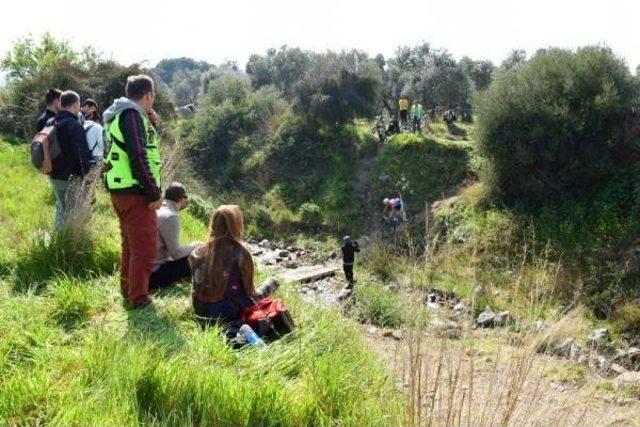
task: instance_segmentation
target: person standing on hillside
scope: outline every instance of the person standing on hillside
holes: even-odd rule
[[[399,107],[401,122],[402,126],[407,126],[408,122],[408,118],[409,102],[405,96],[401,96],[398,103]]]
[[[164,200],[161,208],[157,211],[158,227],[158,245],[156,261],[150,277],[149,288],[154,289],[167,287],[177,282],[191,277],[191,270],[189,264],[189,254],[204,243],[197,242],[186,245],[180,245],[180,221],[179,212],[186,208],[188,197],[185,187],[177,182],[173,182],[166,189],[164,193]]]
[[[111,201],[119,219],[122,241],[121,290],[123,297],[127,299],[131,307],[137,308],[150,304],[149,289],[149,280],[156,257],[157,245],[157,220],[156,211],[162,206],[161,191],[161,162],[159,141],[156,130],[149,117],[156,117],[153,108],[155,93],[153,80],[148,75],[137,75],[128,77],[125,89],[126,97],[119,98],[106,110],[103,117],[106,136],[110,147],[105,160],[105,184],[111,195]]]
[[[54,118],[60,109],[61,97],[62,91],[58,89],[50,89],[47,93],[45,97],[46,107],[45,111],[38,117],[36,124],[36,132],[39,132],[46,127],[47,122]]]
[[[355,253],[360,251],[359,245],[357,241],[353,243],[350,236],[343,236],[343,245],[341,249],[343,257],[343,268],[347,284],[346,288],[352,289],[355,282],[354,279],[353,269],[355,258]]]
[[[421,133],[421,122],[423,114],[423,108],[421,104],[415,99],[411,109],[410,113],[412,120],[412,129],[413,133]]]
[[[103,132],[103,128],[100,122],[100,118],[97,104],[93,99],[89,98],[84,101],[82,105],[82,112],[85,118],[84,125],[88,146],[92,156],[92,166],[101,165],[104,157],[105,148]]]
[[[80,109],[80,97],[75,91],[65,91],[59,96],[60,110],[51,121],[55,124],[57,137],[60,147],[61,154],[53,160],[52,169],[49,177],[56,199],[55,229],[59,230],[68,219],[69,207],[74,205],[72,198],[76,196],[76,188],[81,185],[82,178],[89,172],[91,157],[87,144],[84,130],[78,121],[78,116]]]
[[[347,283],[337,296],[337,299],[341,301],[349,297],[352,293],[355,282],[354,277],[353,268],[355,260],[355,253],[360,252],[360,248],[358,242],[352,242],[351,237],[349,236],[343,236],[343,244],[341,248],[343,259],[343,269]]]

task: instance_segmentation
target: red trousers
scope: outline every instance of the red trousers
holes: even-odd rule
[[[149,280],[156,256],[157,248],[157,221],[156,212],[148,209],[149,201],[142,195],[111,194],[111,200],[119,219],[122,239],[121,290],[123,297],[128,299],[131,306],[135,308],[145,304],[149,301]]]

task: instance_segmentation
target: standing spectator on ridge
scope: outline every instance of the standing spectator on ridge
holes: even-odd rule
[[[152,108],[155,94],[153,81],[147,74],[128,77],[125,89],[126,97],[118,98],[104,113],[105,132],[110,148],[105,160],[105,184],[111,195],[112,203],[119,219],[122,240],[121,293],[133,308],[142,307],[151,302],[148,291],[151,272],[155,262],[157,247],[157,220],[156,211],[162,206],[161,193],[161,161],[158,135],[148,116],[154,114]]]
[[[92,156],[92,166],[98,165],[102,164],[105,152],[105,148],[103,132],[103,128],[100,123],[100,119],[97,104],[93,99],[89,98],[82,105],[82,112],[85,118],[84,125],[88,146]]]
[[[407,124],[408,118],[409,102],[405,96],[401,96],[398,104],[399,106],[401,122],[402,126],[406,126]]]
[[[79,180],[89,172],[91,156],[88,148],[84,129],[77,120],[80,109],[80,99],[78,94],[72,91],[66,91],[61,94],[59,102],[61,108],[53,120],[57,130],[57,136],[60,147],[61,153],[53,162],[50,180],[56,199],[56,210],[55,225],[56,229],[60,229],[65,221],[69,219],[65,217],[67,213],[68,207],[72,205],[70,198],[75,197],[76,191],[71,187],[80,186]]]
[[[185,187],[177,182],[173,182],[166,189],[164,193],[164,200],[161,208],[157,211],[158,229],[158,246],[156,260],[149,282],[149,288],[154,289],[167,287],[181,280],[191,278],[191,272],[189,264],[189,256],[193,250],[203,244],[198,242],[185,245],[180,245],[180,221],[179,212],[186,207],[188,198]]]
[[[50,120],[56,116],[60,109],[60,100],[62,91],[58,89],[50,89],[47,93],[45,97],[46,107],[45,111],[38,117],[36,125],[36,131],[39,132],[43,129]]]
[[[423,108],[421,104],[415,99],[411,108],[411,112],[410,112],[412,120],[412,131],[415,133],[421,133],[421,123],[423,112]]]

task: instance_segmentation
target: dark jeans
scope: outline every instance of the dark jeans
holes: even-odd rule
[[[401,122],[404,126],[405,125],[407,124],[408,116],[408,110],[401,110],[400,113]]]
[[[420,133],[421,131],[421,125],[420,118],[414,116],[412,125],[413,129],[412,129],[414,133]]]
[[[353,270],[353,265],[343,264],[343,268],[345,275],[348,284],[352,285],[354,281]]]
[[[176,260],[174,260],[161,264],[157,271],[152,272],[149,281],[149,289],[157,289],[164,288],[183,280],[189,279],[191,276],[191,272],[187,257]]]
[[[239,304],[233,303],[227,299],[214,303],[200,302],[195,298],[193,298],[193,305],[194,311],[199,320],[206,323],[215,323],[217,322],[228,325],[242,325],[242,308]]]
[[[271,278],[264,281],[251,297],[247,295],[240,297],[236,300],[232,302],[228,297],[221,301],[213,303],[203,302],[199,302],[194,294],[193,303],[194,312],[201,322],[212,323],[218,322],[230,325],[242,325],[242,319],[241,317],[243,308],[250,307],[254,304],[254,300],[259,300],[271,295],[279,286],[275,279]]]

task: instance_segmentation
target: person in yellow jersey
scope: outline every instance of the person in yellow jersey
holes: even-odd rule
[[[407,98],[405,96],[401,96],[398,103],[400,114],[401,124],[406,127],[408,120],[409,102]]]
[[[156,115],[152,108],[155,96],[153,79],[146,75],[137,75],[128,77],[125,90],[126,97],[119,98],[105,111],[103,117],[105,134],[110,148],[105,159],[105,184],[110,194],[112,203],[119,219],[122,239],[121,291],[123,296],[133,308],[145,306],[151,301],[149,295],[149,280],[156,257],[157,245],[157,221],[156,210],[162,206],[160,177],[161,173],[161,162],[159,142],[155,127]]]

